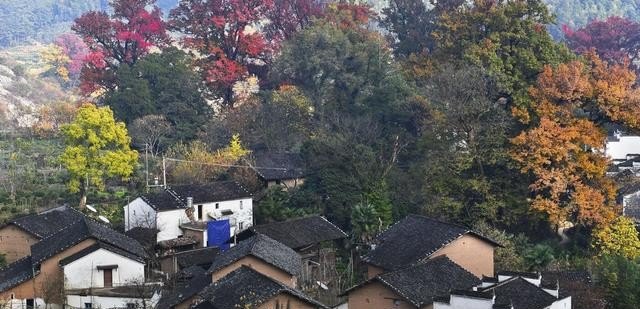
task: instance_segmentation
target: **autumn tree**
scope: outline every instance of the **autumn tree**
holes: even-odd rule
[[[99,189],[103,189],[107,178],[116,177],[126,179],[132,175],[137,161],[138,155],[136,151],[130,149],[130,140],[124,123],[115,121],[113,113],[109,107],[97,107],[92,104],[85,104],[79,109],[73,122],[61,128],[65,141],[66,147],[60,158],[62,164],[67,170],[69,174],[68,189],[75,193],[79,192],[81,196],[80,203],[80,209],[86,205],[89,186],[94,185]]]
[[[226,104],[232,104],[232,87],[234,83],[247,77],[261,66],[257,65],[270,60],[272,52],[270,44],[259,30],[261,22],[268,18],[267,14],[274,6],[273,0],[257,1],[229,0],[181,0],[177,8],[170,12],[170,24],[171,28],[183,34],[182,43],[184,47],[198,52],[197,65],[204,79],[215,96],[222,99]]]
[[[593,247],[601,254],[616,255],[620,255],[632,260],[640,257],[640,242],[635,224],[633,220],[626,217],[619,217],[609,226],[597,229],[593,233]]]
[[[76,103],[65,101],[58,101],[39,107],[37,114],[38,121],[33,124],[32,128],[36,134],[43,136],[47,136],[56,134],[60,131],[61,127],[72,122],[76,114],[78,107]]]
[[[594,49],[602,60],[623,64],[628,62],[632,63],[638,59],[640,50],[640,24],[626,18],[616,16],[612,16],[604,20],[595,20],[583,27],[578,29],[573,29],[565,25],[563,30],[568,46],[576,53],[582,54]]]
[[[313,19],[323,17],[324,11],[322,1],[314,0],[274,0],[273,7],[267,11],[268,24],[264,27],[265,36],[270,40],[278,42],[290,39],[297,32],[310,25]]]
[[[532,127],[512,139],[513,147],[510,155],[520,165],[522,173],[530,173],[535,179],[530,187],[533,195],[532,208],[548,215],[552,223],[557,224],[567,221],[591,225],[607,226],[615,218],[615,188],[611,179],[604,176],[609,162],[600,150],[604,148],[606,135],[601,125],[606,122],[618,122],[633,128],[640,125],[640,102],[637,97],[639,91],[634,88],[635,75],[622,65],[609,65],[601,60],[594,54],[588,54],[586,63],[575,61],[554,67],[546,65],[535,86],[529,92],[536,103],[534,114],[514,110],[523,122],[528,122]]]
[[[81,71],[84,65],[85,57],[88,55],[89,51],[83,40],[75,34],[67,33],[59,36],[55,39],[54,44],[59,47],[69,60],[66,65],[66,67],[71,85],[75,86],[80,77]]]
[[[147,115],[133,121],[129,129],[133,142],[140,148],[144,147],[148,151],[154,156],[160,151],[162,141],[174,130],[170,122],[162,115]]]
[[[87,94],[99,89],[113,89],[115,85],[114,77],[116,69],[124,64],[132,65],[149,53],[152,48],[156,47],[163,48],[169,43],[169,39],[160,9],[154,5],[156,0],[116,0],[112,2],[113,13],[110,15],[103,11],[91,11],[84,14],[75,20],[72,28],[83,40],[89,48],[89,53],[86,58],[86,65],[82,70],[82,76],[81,89]]]
[[[547,33],[546,26],[554,21],[543,0],[511,0],[493,1],[475,0],[470,2],[464,1],[452,1],[453,5],[439,14],[436,29],[431,33],[437,43],[433,56],[440,60],[458,59],[487,69],[496,80],[500,90],[518,105],[529,104],[527,88],[535,82],[536,77],[545,64],[557,64],[571,59],[572,55],[563,45],[556,42]]]

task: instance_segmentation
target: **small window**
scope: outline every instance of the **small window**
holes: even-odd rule
[[[127,309],[136,309],[137,307],[135,303],[127,303],[126,306]]]
[[[84,306],[85,309],[90,308],[92,308],[92,303],[85,303]]]
[[[26,308],[29,309],[34,309],[35,307],[35,303],[34,299],[26,299]]]
[[[15,294],[13,293],[10,294],[10,299],[15,299]]]
[[[243,223],[245,222],[239,222],[239,230],[243,230],[243,226],[244,224]]]
[[[239,203],[241,211],[243,208],[243,201],[241,201]]]
[[[215,209],[219,209],[219,203],[216,203],[215,205]]]
[[[276,185],[281,185],[281,180],[277,180],[275,181]]]

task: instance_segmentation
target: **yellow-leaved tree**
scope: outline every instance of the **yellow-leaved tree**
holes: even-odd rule
[[[635,226],[634,221],[626,217],[620,216],[612,224],[606,227],[594,230],[593,235],[593,247],[601,254],[616,255],[620,255],[632,260],[640,257],[640,241],[638,237],[638,232]]]
[[[128,179],[133,173],[138,157],[138,153],[130,148],[131,141],[124,123],[115,121],[113,113],[109,107],[98,107],[92,104],[84,104],[78,110],[73,123],[62,126],[61,130],[65,140],[66,148],[60,158],[63,165],[69,173],[70,178],[67,186],[71,192],[82,194],[79,205],[81,209],[86,205],[88,188],[91,184],[101,190],[104,189],[104,183],[107,178],[114,177],[120,177],[124,180]]]

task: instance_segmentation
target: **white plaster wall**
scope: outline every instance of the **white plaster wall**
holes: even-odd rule
[[[236,234],[236,229],[242,222],[242,228],[237,231],[239,232],[248,228],[253,225],[253,213],[252,198],[245,198],[241,199],[200,204],[194,203],[195,214],[197,214],[197,205],[203,205],[203,218],[197,218],[202,221],[208,221],[212,220],[208,214],[216,211],[218,213],[225,210],[229,210],[233,211],[233,214],[227,218],[234,218],[237,224],[231,226],[231,235]],[[215,208],[215,203],[219,203],[219,209]]]
[[[65,286],[68,289],[74,289],[100,287],[104,287],[104,275],[103,270],[98,270],[96,266],[103,265],[118,265],[118,268],[112,270],[112,276],[113,286],[125,285],[135,280],[140,280],[144,278],[144,264],[119,255],[104,249],[100,249],[64,266]]]
[[[125,206],[124,207],[125,230],[127,231],[131,229],[136,227],[153,228],[156,222],[156,213],[154,209],[145,202],[142,198],[138,197]]]
[[[67,305],[73,308],[84,308],[86,303],[92,303],[92,308],[126,308],[127,303],[134,303],[140,305],[142,304],[142,299],[130,298],[107,297],[95,296],[87,296],[71,295],[67,295]],[[158,301],[158,297],[154,297],[146,300],[147,308],[154,308]]]
[[[456,295],[452,295],[450,299],[449,304],[446,303],[436,302],[433,303],[433,309],[491,309],[493,306],[493,300],[489,299],[483,299]]]
[[[621,136],[618,141],[607,141],[605,149],[605,154],[609,157],[614,160],[625,160],[628,154],[640,154],[640,136]]]
[[[0,305],[0,308],[13,309],[25,309],[27,304],[26,303],[26,299],[12,299],[7,302],[6,307],[3,307],[4,304]],[[48,304],[50,305],[45,304],[44,300],[40,298],[36,298],[35,300],[34,298],[36,309],[55,309],[62,308],[62,306],[61,305],[53,304]]]
[[[572,304],[571,297],[567,297],[563,299],[561,299],[555,302],[550,306],[549,305],[548,309],[570,309],[572,308]]]
[[[184,223],[190,222],[189,218],[187,217],[185,209],[175,209],[177,210],[163,211],[157,213],[157,227],[156,227],[159,231],[157,235],[157,241],[159,242],[165,240],[173,239],[184,234],[183,233],[179,226]]]

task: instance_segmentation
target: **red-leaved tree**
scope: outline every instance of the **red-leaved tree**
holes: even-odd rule
[[[227,104],[231,104],[232,92],[232,87],[235,82],[248,76],[252,67],[258,67],[269,62],[273,51],[272,46],[262,33],[258,31],[261,22],[267,20],[268,12],[274,8],[274,0],[181,0],[178,7],[172,10],[170,16],[170,24],[172,29],[181,32],[184,36],[181,43],[187,48],[197,51],[199,55],[198,64],[205,80],[212,91]]]
[[[114,72],[121,64],[132,65],[147,54],[152,47],[165,47],[170,41],[166,31],[166,26],[161,16],[161,11],[155,4],[155,0],[113,0],[112,5],[114,14],[110,15],[104,12],[90,11],[77,18],[72,28],[86,43],[90,51],[86,58],[85,65],[82,70],[81,89],[86,93],[90,93],[101,88],[110,89],[114,87]],[[146,9],[151,6],[151,10]]]
[[[574,30],[565,25],[563,29],[568,45],[574,52],[582,54],[592,49],[595,49],[600,58],[609,62],[621,64],[634,61],[638,59],[640,48],[640,24],[622,17],[612,16],[605,20],[596,20],[591,22],[584,27]]]
[[[54,42],[56,46],[60,47],[64,54],[70,59],[66,66],[71,80],[75,82],[79,79],[82,67],[83,67],[84,61],[89,52],[87,46],[79,36],[70,33],[66,33],[57,37]]]
[[[289,39],[297,32],[309,25],[313,18],[321,18],[324,14],[324,7],[321,1],[317,0],[274,0],[274,5],[272,9],[268,11],[268,18],[269,22],[264,26],[264,30],[266,37],[274,42],[280,42]]]

